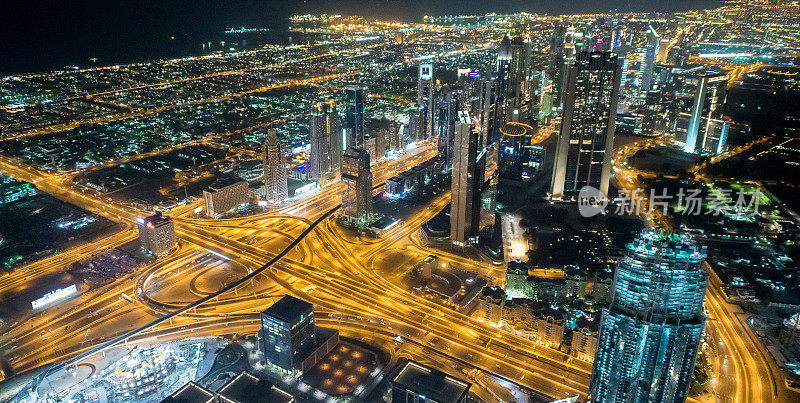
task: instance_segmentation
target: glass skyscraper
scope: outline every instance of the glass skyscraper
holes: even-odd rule
[[[612,52],[582,52],[577,55],[575,63],[569,68],[565,89],[565,101],[551,184],[551,195],[555,198],[571,199],[575,197],[583,186],[593,186],[606,195],[608,192],[618,96],[621,71],[617,63],[617,55]]]
[[[703,306],[707,283],[707,274],[700,265],[705,257],[704,249],[695,244],[688,236],[651,231],[645,231],[627,247],[627,252],[618,265],[615,275],[612,304],[602,312],[601,327],[590,386],[590,397],[592,402],[683,402],[686,398],[705,321]]]
[[[365,89],[361,87],[351,85],[344,88],[345,96],[344,102],[345,104],[345,121],[344,128],[347,139],[347,146],[344,148],[357,147],[363,147],[365,138],[364,113]]]

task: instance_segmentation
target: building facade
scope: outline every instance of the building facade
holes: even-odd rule
[[[592,186],[607,194],[610,174],[617,104],[619,92],[620,72],[616,54],[609,52],[582,52],[577,55],[576,62],[569,68],[565,94],[565,103],[556,152],[550,193],[553,198],[574,198],[583,186]]]
[[[463,111],[459,114],[454,145],[456,152],[453,158],[453,169],[451,185],[450,237],[453,245],[464,246],[471,237],[477,235],[479,222],[480,204],[480,190],[484,173],[480,168],[478,146],[479,134],[475,125],[470,119],[469,114]]]
[[[640,83],[639,90],[640,98],[644,99],[644,96],[651,88],[653,80],[654,67],[658,53],[660,40],[658,35],[651,25],[648,25],[648,29],[646,35],[647,41],[646,41],[644,57],[640,65]]]
[[[210,217],[216,217],[235,209],[249,202],[249,187],[247,182],[237,177],[231,177],[218,180],[203,191],[206,214]]]
[[[341,178],[346,187],[345,192],[342,198],[342,215],[348,220],[360,226],[367,226],[372,223],[373,214],[372,207],[372,176],[370,168],[370,157],[368,152],[361,148],[349,148],[342,158]]]
[[[617,267],[611,304],[602,311],[600,333],[590,385],[590,396],[593,402],[685,402],[692,379],[695,361],[705,322],[703,305],[707,283],[707,275],[701,266],[705,252],[687,236],[645,230],[639,237],[627,246],[626,254]]]
[[[303,358],[316,346],[316,338],[315,319],[312,304],[290,296],[286,295],[261,313],[262,346],[267,362],[284,370],[290,372],[298,370]]]
[[[264,146],[262,157],[264,172],[264,176],[263,180],[264,184],[266,199],[271,202],[276,203],[280,203],[284,201],[288,198],[288,175],[284,147],[278,138],[277,133],[274,129],[268,131]]]
[[[176,247],[176,243],[173,220],[168,216],[163,216],[161,212],[156,212],[154,215],[137,219],[137,223],[141,247],[148,252],[157,256],[164,256]]]
[[[338,173],[341,165],[341,157],[343,153],[343,139],[339,123],[339,119],[334,102],[330,101],[317,103],[312,106],[309,118],[309,131],[311,142],[310,159],[312,176],[317,182],[321,186],[332,180],[333,173]]]
[[[351,85],[344,88],[345,117],[343,129],[347,140],[347,146],[344,148],[357,147],[363,147],[365,136],[364,113],[365,93],[365,89],[358,86]]]
[[[710,140],[711,137],[721,138],[715,135],[716,130],[708,126],[717,121],[721,129],[725,123],[718,120],[722,115],[723,106],[726,98],[727,76],[722,73],[706,72],[690,76],[686,80],[686,85],[694,88],[694,98],[686,131],[684,152],[693,153],[713,149],[715,153],[717,149],[707,144],[719,144],[719,141]],[[727,127],[725,127],[725,135],[727,135]],[[722,145],[726,142],[723,138]]]
[[[417,104],[416,102],[418,124],[421,130],[415,140],[423,140],[432,137],[434,132],[434,110],[436,94],[435,82],[433,79],[433,64],[419,64],[418,79]]]

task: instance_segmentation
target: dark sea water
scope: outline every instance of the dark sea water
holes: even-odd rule
[[[576,0],[557,2],[541,0],[500,0],[488,2],[466,2],[461,0],[260,0],[5,0],[0,7],[0,77],[12,74],[46,71],[71,66],[109,65],[154,59],[203,54],[202,44],[212,41],[212,50],[220,50],[220,40],[228,44],[246,39],[249,49],[265,43],[288,43],[287,31],[290,15],[328,13],[372,17],[413,22],[420,21],[423,15],[484,14],[488,12],[506,13],[523,11],[553,14],[585,12],[632,11],[674,11],[719,6],[722,0],[674,0],[658,3],[647,0]],[[225,35],[225,28],[243,26],[253,28],[270,28],[268,34]]]
[[[303,40],[302,34],[288,32],[287,27],[273,27],[267,32],[254,32],[239,34],[226,34],[224,29],[214,32],[200,32],[169,35],[155,35],[145,38],[132,37],[125,40],[121,40],[101,45],[88,44],[84,46],[73,44],[65,45],[65,48],[39,52],[34,50],[24,52],[24,57],[11,60],[0,60],[0,76],[55,70],[76,66],[82,68],[119,64],[158,59],[167,59],[203,55],[218,51],[247,50],[259,48],[266,44],[288,44]]]
[[[66,66],[89,67],[95,65],[110,65],[155,59],[174,58],[209,53],[208,48],[203,49],[202,44],[212,42],[211,51],[222,50],[220,41],[226,42],[226,49],[236,42],[238,48],[254,48],[267,43],[286,43],[290,40],[287,31],[292,10],[282,6],[288,2],[241,0],[210,1],[206,0],[144,0],[140,1],[116,0],[76,0],[52,1],[24,0],[19,2],[6,2],[0,9],[0,76],[60,69]],[[271,30],[265,33],[225,34],[227,28],[243,28],[265,28]]]

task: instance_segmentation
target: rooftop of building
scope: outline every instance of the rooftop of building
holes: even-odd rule
[[[702,260],[705,256],[705,247],[700,246],[687,234],[680,234],[654,230],[646,230],[641,232],[639,236],[627,245],[627,249],[642,254],[652,254],[659,253],[663,255],[671,255],[678,259]]]
[[[151,225],[154,227],[158,227],[164,224],[172,222],[172,219],[168,216],[163,215],[161,211],[156,211],[155,214],[144,218],[142,223],[147,226]]]
[[[394,383],[398,384],[409,390],[425,396],[427,399],[443,403],[451,403],[459,402],[467,393],[471,384],[448,375],[440,371],[423,365],[414,361],[408,361],[394,380]]]
[[[201,386],[193,382],[189,382],[174,393],[160,402],[162,403],[209,403],[215,401],[215,395]]]
[[[228,175],[220,178],[208,186],[208,190],[212,192],[217,191],[242,182],[247,182],[242,179],[236,176],[232,175]]]
[[[291,323],[296,321],[301,315],[305,315],[313,311],[313,305],[310,303],[289,295],[286,295],[269,307],[265,309],[262,313],[276,319]]]
[[[482,291],[482,296],[486,297],[490,297],[493,299],[505,299],[506,297],[505,290],[499,287],[495,286],[485,287]]]
[[[293,399],[291,395],[277,388],[266,380],[257,377],[245,371],[242,371],[217,391],[221,401],[227,401],[239,403],[285,403],[292,402]]]
[[[376,355],[367,349],[356,344],[342,342],[317,362],[317,364],[304,374],[304,380],[313,387],[322,391],[331,396],[340,396],[353,394],[358,388],[369,384],[371,377],[377,373],[376,369],[379,365]]]
[[[535,317],[543,319],[550,317],[557,321],[564,320],[569,316],[566,310],[562,308],[554,308],[549,304],[535,300],[523,298],[514,298],[514,299],[506,301],[506,307],[512,307],[516,305],[522,306],[530,310],[530,311]]]
[[[593,333],[599,331],[599,326],[600,322],[599,319],[594,318],[580,317],[575,321],[575,325],[574,329],[577,331],[583,330],[588,331]]]

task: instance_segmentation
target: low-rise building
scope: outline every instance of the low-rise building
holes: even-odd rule
[[[594,318],[581,318],[576,321],[575,327],[572,331],[572,338],[570,348],[570,354],[579,359],[587,361],[593,361],[598,342],[599,328],[599,321]]]
[[[486,323],[493,324],[499,323],[503,318],[503,311],[506,298],[505,292],[502,288],[493,286],[494,287],[485,287],[480,295],[478,295],[476,307],[473,312],[473,316]]]

